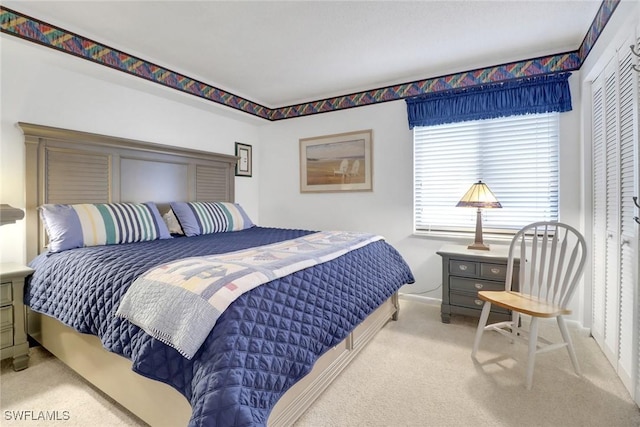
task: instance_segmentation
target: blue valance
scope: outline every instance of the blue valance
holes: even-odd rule
[[[466,121],[502,117],[532,113],[563,112],[572,110],[571,97],[568,80],[571,73],[557,74],[526,78],[518,80],[483,85],[440,92],[436,92],[406,99],[409,124],[410,129],[416,126],[429,126]]]

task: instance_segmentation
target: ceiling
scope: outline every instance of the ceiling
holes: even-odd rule
[[[601,0],[522,0],[316,1],[55,1],[2,1],[4,6],[240,96],[270,108],[275,108],[402,83],[578,49],[601,5]]]

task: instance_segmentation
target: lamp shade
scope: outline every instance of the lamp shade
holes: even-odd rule
[[[463,196],[456,206],[461,207],[488,208],[501,208],[502,206],[495,196],[486,184],[479,180],[478,182],[473,184],[469,190]]]

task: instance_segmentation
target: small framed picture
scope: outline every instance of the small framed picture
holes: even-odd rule
[[[236,167],[235,176],[241,176],[252,177],[252,147],[253,146],[236,142],[235,145],[235,153],[239,158]]]

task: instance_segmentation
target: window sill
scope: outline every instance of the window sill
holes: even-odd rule
[[[433,240],[454,241],[464,244],[474,240],[475,234],[470,232],[442,231],[425,231],[415,230],[412,235],[418,238],[424,238]],[[515,233],[511,234],[483,233],[483,239],[486,243],[509,244]]]

